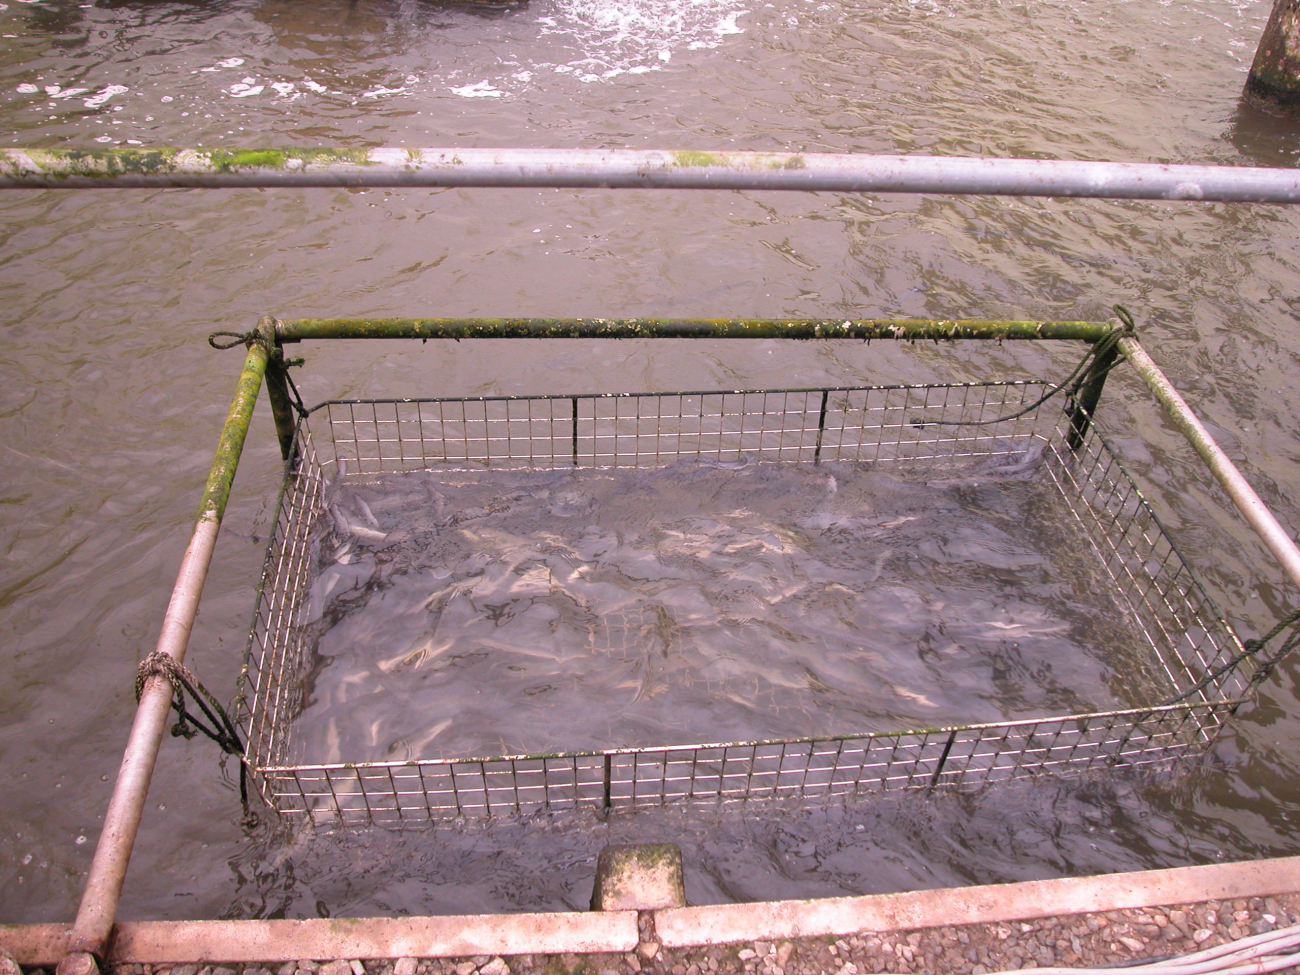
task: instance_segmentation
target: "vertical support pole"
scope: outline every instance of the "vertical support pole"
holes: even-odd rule
[[[575,396],[571,398],[572,412],[572,425],[571,429],[572,441],[572,466],[576,468],[578,465],[578,398]]]
[[[1108,373],[1115,363],[1118,353],[1118,346],[1113,342],[1109,342],[1093,358],[1088,370],[1082,379],[1079,387],[1066,411],[1070,426],[1067,442],[1069,449],[1077,452],[1083,443],[1100,399]]]
[[[612,756],[607,753],[604,757],[603,794],[603,808],[607,810],[611,808],[612,802]]]
[[[95,975],[107,951],[117,908],[161,741],[169,718],[174,691],[169,679],[156,675],[145,682],[70,937],[68,951],[57,967],[59,975]],[[184,657],[230,490],[267,365],[269,351],[258,337],[250,341],[235,395],[222,431],[197,516],[162,625],[156,649],[180,662]]]
[[[814,454],[814,464],[816,465],[820,463],[821,452],[822,448],[828,399],[828,390],[822,390],[816,444]]]
[[[1248,104],[1272,114],[1293,117],[1300,116],[1300,0],[1274,0],[1274,4],[1262,36],[1243,91],[1243,97]]]
[[[949,755],[955,743],[958,731],[955,729],[949,734],[937,763],[935,771],[930,784],[930,788],[936,787],[939,783],[945,767]]]
[[[294,450],[296,427],[296,418],[293,401],[289,391],[287,367],[275,328],[275,321],[268,316],[261,319],[256,330],[268,351],[268,358],[265,380],[268,397],[283,458],[289,461]]]

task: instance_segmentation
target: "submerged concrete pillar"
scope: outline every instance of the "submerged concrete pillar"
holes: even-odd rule
[[[1243,92],[1244,99],[1252,105],[1273,114],[1300,118],[1300,0],[1274,0],[1273,8],[1265,28]]]

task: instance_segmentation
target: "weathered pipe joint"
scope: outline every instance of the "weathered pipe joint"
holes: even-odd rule
[[[94,955],[85,951],[72,951],[63,957],[58,964],[56,970],[56,975],[100,975],[100,969],[99,964]]]
[[[1244,100],[1252,106],[1268,113],[1285,117],[1300,118],[1300,0],[1276,0],[1260,41],[1243,93]]]

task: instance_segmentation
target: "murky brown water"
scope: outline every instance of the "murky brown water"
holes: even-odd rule
[[[151,648],[239,362],[205,347],[207,331],[245,328],[259,315],[425,314],[1100,317],[1118,299],[1138,313],[1145,340],[1287,523],[1297,525],[1300,212],[1261,206],[682,192],[317,190],[9,193],[2,196],[0,445],[3,506],[0,629],[7,664],[0,673],[0,917],[12,921],[70,919],[129,721],[134,663]],[[1294,165],[1300,132],[1239,112],[1237,97],[1268,2],[931,2],[871,4],[806,0],[534,0],[528,7],[482,12],[415,2],[10,2],[0,13],[0,106],[7,145],[547,145],[909,152]],[[123,904],[123,917],[378,913],[583,905],[595,850],[608,839],[653,836],[687,844],[694,900],[832,893],[1083,873],[1294,851],[1300,733],[1295,667],[1285,666],[1206,769],[1165,784],[1020,787],[987,796],[749,816],[718,825],[709,814],[514,825],[293,844],[239,826],[238,802],[206,744],[166,741]],[[743,343],[374,344],[307,348],[306,397],[804,385],[1041,374],[1072,361],[1074,350]],[[1120,448],[1234,617],[1258,629],[1295,598],[1131,380],[1119,375],[1109,393]],[[276,455],[265,415],[259,416],[197,628],[190,663],[213,686],[233,689],[274,489]]]

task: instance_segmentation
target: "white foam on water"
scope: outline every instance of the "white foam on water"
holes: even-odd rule
[[[569,36],[580,55],[566,63],[583,82],[613,78],[625,74],[642,74],[670,61],[677,50],[695,50],[716,46],[720,37],[745,33],[738,21],[749,9],[737,0],[560,0],[551,16],[537,18],[543,34],[557,41]]]
[[[126,86],[118,85],[109,85],[102,89],[94,95],[84,100],[83,105],[88,108],[96,108],[101,107],[116,95],[127,93],[129,90]]]
[[[462,97],[502,97],[507,93],[496,88],[488,80],[483,80],[474,84],[460,87],[449,88],[453,93]]]
[[[247,56],[226,57],[203,67],[187,69],[189,75],[213,74],[216,82],[206,95],[175,91],[160,96],[163,102],[195,97],[214,106],[225,99],[266,99],[281,103],[322,96],[380,101],[405,97],[500,98],[553,84],[597,84],[661,70],[681,52],[717,48],[730,37],[745,33],[742,17],[750,11],[745,0],[553,0],[540,16],[521,16],[527,42],[505,40],[486,61],[448,71],[426,70],[353,87],[341,78],[333,87],[304,76],[243,77],[234,83],[226,73],[250,64]],[[19,94],[43,95],[53,102],[77,98],[89,109],[99,109],[130,89],[114,83],[99,88],[67,87],[52,82],[42,85],[26,83],[15,86]]]
[[[741,15],[742,11],[734,11],[718,22],[713,29],[715,34],[722,36],[736,34],[743,34],[744,30],[737,25],[737,18]]]
[[[219,61],[214,65],[198,69],[199,72],[214,72],[223,69],[235,68],[241,66],[245,63],[245,58],[234,57]]]

